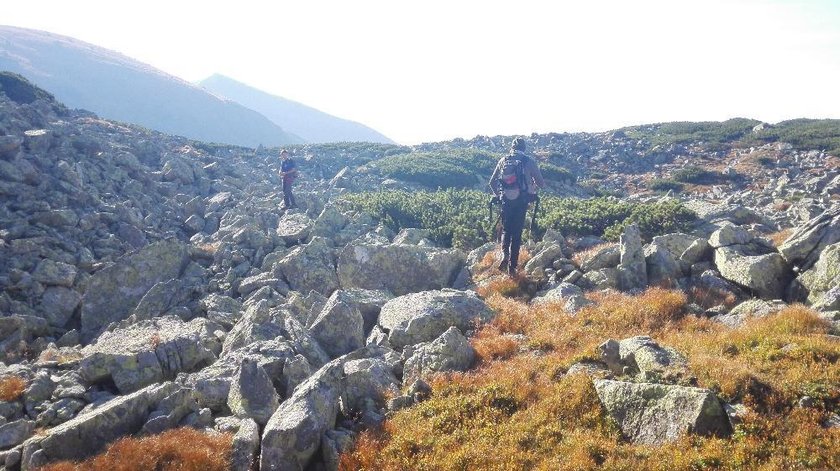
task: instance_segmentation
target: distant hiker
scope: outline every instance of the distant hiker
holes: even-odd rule
[[[282,178],[282,187],[284,198],[284,204],[282,209],[291,209],[296,207],[295,199],[292,193],[292,185],[298,173],[296,165],[293,159],[291,159],[287,150],[286,149],[282,149],[279,154],[282,161],[280,175]]]
[[[528,204],[536,199],[536,190],[544,186],[544,181],[536,161],[524,153],[525,149],[525,139],[517,137],[513,141],[508,155],[500,159],[489,181],[489,185],[496,198],[501,202],[502,210],[501,217],[503,230],[502,239],[502,260],[498,268],[502,271],[506,271],[511,275],[515,275],[516,271]]]

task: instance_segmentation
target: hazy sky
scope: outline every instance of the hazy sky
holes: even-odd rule
[[[733,117],[749,117],[771,122],[798,117],[840,118],[840,0],[726,0],[450,1],[339,0],[279,1],[149,0],[132,2],[83,0],[2,0],[0,24],[34,28],[74,37],[124,54],[192,82],[218,72],[263,90],[369,126],[404,144],[484,135],[607,130],[627,125],[676,120],[721,120]]]

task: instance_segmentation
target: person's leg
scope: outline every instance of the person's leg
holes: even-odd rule
[[[511,241],[512,241],[511,237],[512,233],[511,228],[511,208],[509,203],[506,201],[502,203],[501,213],[502,231],[501,246],[502,244],[502,260],[498,268],[503,271],[507,270],[510,258]]]
[[[510,233],[504,230],[502,238],[502,259],[498,267],[498,269],[502,271],[506,271],[508,267],[510,256],[510,250],[511,240]]]
[[[282,188],[284,199],[284,209],[289,209],[291,206],[291,186],[290,182],[289,182],[284,179],[282,184]]]
[[[289,188],[289,200],[291,204],[290,208],[295,208],[296,206],[296,201],[292,191],[292,183],[290,182],[288,186]]]
[[[508,270],[510,274],[514,274],[518,266],[519,253],[521,245],[522,237],[527,209],[527,204],[524,198],[520,198],[516,200],[516,205],[512,208],[511,215],[511,229],[510,256]]]

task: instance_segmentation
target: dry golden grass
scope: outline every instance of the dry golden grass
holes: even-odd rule
[[[479,296],[486,297],[495,294],[499,294],[506,297],[514,298],[524,296],[527,280],[521,275],[511,277],[506,275],[497,275],[493,278],[490,278],[480,284],[476,290]]]
[[[202,255],[210,257],[214,256],[218,251],[221,246],[222,242],[220,241],[214,241],[216,242],[202,243],[197,244],[193,247],[195,251]]]
[[[771,234],[770,233],[769,238],[775,247],[779,247],[789,238],[793,231],[793,228],[787,228]]]
[[[708,309],[722,304],[728,308],[734,307],[738,301],[735,295],[730,292],[726,292],[715,288],[708,288],[692,287],[687,294],[689,302],[692,302],[700,306],[705,309]]]
[[[596,245],[584,250],[577,252],[573,255],[571,259],[577,266],[581,266],[582,264],[596,255],[601,251],[606,248],[615,246],[618,244],[610,242],[600,244]]]
[[[772,208],[776,211],[782,212],[788,210],[792,205],[792,203],[788,201],[780,201],[780,202],[773,203]]]
[[[0,379],[0,401],[4,401],[8,402],[17,400],[24,394],[26,387],[26,383],[24,379],[18,376],[8,376]]]
[[[485,362],[493,360],[509,358],[519,351],[519,343],[509,336],[504,335],[497,326],[489,325],[479,330],[471,341],[476,353],[477,358],[479,362]]]
[[[482,259],[477,265],[477,271],[485,277],[499,273],[497,267],[501,260],[502,255],[500,247],[486,253]],[[530,251],[524,246],[520,248],[519,254],[518,265],[522,268],[532,257]],[[483,279],[480,276],[478,279]]]
[[[478,368],[468,373],[437,376],[432,382],[433,394],[429,400],[392,416],[380,430],[363,433],[354,450],[342,456],[341,470],[466,469],[686,469],[840,469],[840,430],[821,427],[829,412],[840,408],[840,345],[826,336],[828,325],[804,307],[795,306],[763,319],[756,319],[735,330],[685,314],[686,295],[654,287],[637,296],[609,293],[592,296],[596,303],[569,317],[556,306],[532,307],[492,292],[486,300],[498,313],[494,321],[481,329],[473,340],[481,361]],[[724,399],[745,404],[749,410],[730,438],[688,436],[674,443],[657,447],[635,446],[623,440],[613,421],[604,413],[588,376],[564,374],[573,363],[596,357],[596,347],[607,338],[623,339],[635,335],[650,335],[662,345],[672,347],[687,356],[691,372],[699,386],[713,389]],[[526,349],[515,348],[504,341],[510,333],[526,335]],[[806,394],[816,399],[816,407],[808,409],[794,407],[799,397]]]
[[[486,253],[480,262],[479,262],[477,267],[480,272],[488,271],[494,268],[500,261],[501,256],[498,249],[494,249]]]
[[[93,458],[79,463],[67,462],[58,462],[39,469],[39,471],[222,471],[228,470],[232,443],[232,435],[228,434],[211,435],[186,427],[167,431],[159,435],[137,438],[128,437],[119,440],[110,445],[105,452]]]
[[[513,298],[521,298],[525,296],[530,286],[530,282],[522,272],[522,268],[533,257],[526,248],[521,247],[518,263],[520,268],[519,272],[514,276],[503,275],[497,268],[498,264],[501,260],[501,255],[499,250],[489,251],[477,265],[476,271],[473,275],[473,279],[479,286],[476,291],[480,296],[485,297],[491,296],[495,294]]]
[[[38,362],[49,362],[54,361],[63,364],[80,360],[84,357],[79,351],[67,349],[63,351],[58,348],[47,348],[40,353],[38,357]]]

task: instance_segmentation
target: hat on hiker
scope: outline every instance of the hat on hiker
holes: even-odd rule
[[[518,137],[513,140],[513,141],[511,145],[511,149],[513,150],[520,151],[524,151],[526,147],[525,141],[522,137]]]

